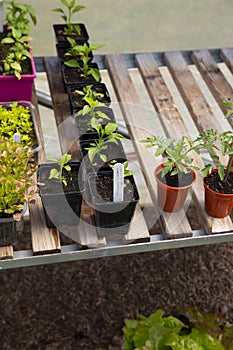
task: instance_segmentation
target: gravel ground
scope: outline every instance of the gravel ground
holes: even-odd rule
[[[148,315],[160,307],[169,313],[175,311],[186,305],[199,307],[205,311],[212,312],[219,311],[233,321],[233,243],[207,246],[162,251],[76,262],[55,264],[44,266],[1,271],[0,278],[0,301],[1,305],[0,326],[1,350],[64,350],[101,350],[113,350],[121,349],[122,329],[124,318],[133,318],[137,312]]]

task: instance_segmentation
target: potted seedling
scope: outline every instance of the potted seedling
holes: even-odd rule
[[[101,48],[103,46],[100,44],[95,44],[91,43],[91,44],[84,43],[83,45],[76,45],[76,58],[72,58],[67,61],[66,60],[62,66],[63,77],[65,85],[75,84],[78,83],[82,83],[86,85],[92,83],[101,81],[101,77],[99,69],[97,63],[92,62],[91,53],[92,52]],[[68,52],[64,55],[74,57],[74,48],[70,53],[68,49]]]
[[[103,106],[109,107],[111,100],[109,93],[105,84],[103,83],[93,83],[95,84],[85,85],[80,85],[76,84],[68,86],[68,93],[70,104],[72,114],[73,113],[75,113],[83,109],[85,105],[94,103],[97,101],[98,102],[103,103],[102,107]]]
[[[84,104],[83,108],[77,111],[74,111],[73,115],[74,115],[77,127],[78,137],[82,140],[86,139],[95,138],[98,136],[95,127],[95,120],[96,121],[103,126],[109,122],[115,122],[115,117],[112,109],[106,106],[106,104],[95,97],[89,96],[84,96],[82,100],[83,100]]]
[[[78,225],[79,223],[82,200],[82,195],[84,188],[82,169],[80,162],[71,162],[71,155],[66,153],[59,160],[55,159],[51,159],[51,163],[40,164],[39,167],[37,176],[38,182],[39,194],[41,198],[45,214],[46,222],[48,227],[58,227],[62,225]]]
[[[35,164],[33,160],[33,153],[31,148],[20,143],[15,142],[12,140],[0,138],[0,166],[1,170],[0,181],[0,245],[3,246],[15,244],[23,231],[23,218],[27,208],[27,202],[31,193],[30,188],[32,184],[32,177],[36,170]]]
[[[139,200],[139,196],[132,172],[128,168],[128,162],[120,163],[114,161],[111,163],[113,170],[105,171],[98,171],[98,173],[89,173],[87,177],[89,199],[88,202],[93,210],[93,215],[98,236],[104,236],[113,239],[113,237],[118,237],[127,234],[129,230],[131,221],[135,211],[136,206]]]
[[[82,23],[74,23],[73,20],[74,15],[78,13],[80,11],[86,7],[82,5],[77,5],[77,4],[76,0],[61,0],[61,4],[62,4],[64,8],[56,8],[51,11],[53,11],[58,12],[61,16],[62,20],[66,23],[62,24],[57,24],[53,25],[54,30],[57,42],[67,42],[67,37],[69,37],[73,38],[76,42],[80,43],[87,42],[89,38],[85,25]]]
[[[230,214],[233,206],[233,175],[232,171],[233,149],[233,131],[228,131],[220,133],[216,130],[210,129],[199,135],[196,141],[199,145],[199,147],[207,150],[212,160],[212,163],[206,165],[202,171],[204,188],[205,188],[205,209],[208,214],[214,217],[223,218]]]
[[[114,160],[126,160],[126,156],[121,142],[119,141],[124,138],[122,135],[117,132],[117,124],[110,122],[103,126],[96,118],[91,118],[91,125],[92,129],[96,131],[95,138],[88,140],[84,140],[80,142],[80,149],[82,161],[85,168],[87,172],[97,171],[101,168],[108,168],[110,163]]]
[[[200,169],[193,165],[193,159],[190,155],[191,150],[199,153],[199,149],[189,137],[183,136],[178,140],[171,138],[164,138],[160,136],[153,136],[141,141],[145,143],[147,148],[156,146],[156,150],[154,154],[155,157],[166,156],[163,162],[157,166],[154,172],[155,179],[157,183],[158,195],[158,203],[161,209],[170,212],[178,211],[182,209],[188,193],[190,189],[196,180],[196,171]]]
[[[8,5],[5,20],[6,25],[5,25],[4,30],[1,34],[1,46],[0,79],[1,101],[6,102],[14,100],[26,100],[30,102],[32,95],[33,82],[36,76],[35,66],[29,41],[33,39],[29,36],[30,22],[36,25],[36,19],[34,9],[29,5],[12,1],[5,1],[4,3]]]

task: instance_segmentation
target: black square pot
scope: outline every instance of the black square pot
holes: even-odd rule
[[[124,193],[125,197],[123,202],[116,203],[106,198],[104,191],[109,186],[113,188],[113,171],[108,172],[88,173],[88,180],[89,204],[93,210],[93,215],[98,236],[112,237],[127,234],[129,230],[131,221],[134,215],[135,209],[139,199],[139,195],[133,176],[125,177],[126,188],[125,186]],[[100,180],[101,185],[98,184]]]
[[[62,70],[62,74],[66,90],[67,92],[68,86],[68,85],[75,84],[81,84],[85,85],[94,83],[97,81],[90,75],[86,77],[81,77],[82,73],[79,68],[68,67],[67,65],[63,64],[62,64],[61,68]],[[88,65],[93,68],[99,69],[97,63],[93,62]],[[97,82],[99,82],[101,81],[101,77],[100,76],[100,81]]]
[[[28,207],[27,203],[25,203],[22,211],[18,217],[16,221],[13,216],[14,215],[8,215],[0,216],[0,247],[5,246],[14,245],[16,244],[23,233],[24,225],[24,216],[26,212]]]
[[[97,98],[98,101],[104,103],[108,108],[112,100],[111,99],[108,90],[105,84],[103,83],[96,83],[84,85],[83,84],[79,85],[80,84],[68,85],[67,90],[69,98],[71,110],[72,113],[78,112],[78,111],[82,110],[86,103],[83,99],[83,96],[74,92],[77,90],[80,91],[83,91],[84,87],[88,85],[92,85],[91,90],[94,92],[103,94],[103,98],[101,99]]]
[[[79,25],[81,31],[79,36],[77,33],[75,33],[68,36],[72,38],[79,44],[83,44],[83,43],[88,41],[89,40],[89,36],[86,27],[83,23],[76,23]],[[64,28],[67,26],[64,24],[54,24],[53,27],[57,43],[62,42],[67,42],[67,35],[64,34]]]
[[[91,120],[89,115],[81,116],[76,116],[77,111],[74,115],[75,120],[77,128],[77,134],[80,141],[93,139],[97,139],[98,135],[96,131],[92,129],[91,130],[90,121]],[[99,107],[95,109],[97,110],[95,111],[100,111],[104,113],[109,119],[102,118],[100,117],[96,119],[103,125],[105,125],[110,122],[115,123],[116,123],[116,121],[113,110],[111,108],[105,107]]]
[[[46,223],[49,228],[56,227],[63,225],[78,225],[80,220],[80,216],[82,201],[82,195],[85,189],[82,166],[80,162],[71,162],[67,164],[70,165],[74,174],[76,174],[78,178],[78,185],[73,189],[69,192],[67,192],[66,187],[61,184],[60,182],[56,181],[56,189],[46,186],[47,183],[51,183],[52,180],[48,180],[49,175],[52,168],[57,168],[57,164],[51,163],[40,164],[38,170],[37,178],[38,180],[39,194],[41,198],[44,210],[45,215]],[[42,185],[44,182],[45,186]]]

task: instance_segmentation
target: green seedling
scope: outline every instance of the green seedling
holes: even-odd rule
[[[61,159],[60,160],[54,159],[49,159],[58,165],[58,169],[56,168],[51,169],[49,179],[55,179],[57,180],[66,186],[68,185],[64,176],[64,170],[68,171],[72,170],[71,169],[70,165],[66,164],[71,160],[72,156],[71,155],[66,153],[67,154],[62,155]]]

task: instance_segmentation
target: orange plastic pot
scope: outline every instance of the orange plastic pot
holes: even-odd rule
[[[160,208],[168,212],[176,212],[182,209],[187,196],[190,189],[196,180],[196,174],[193,170],[191,172],[193,176],[193,181],[189,185],[182,187],[175,187],[169,186],[163,183],[159,180],[157,175],[161,172],[163,168],[163,164],[161,164],[155,169],[154,174],[157,184],[158,203]]]
[[[229,215],[230,214],[233,207],[233,194],[223,194],[216,192],[208,187],[205,183],[203,178],[203,183],[205,190],[205,209],[208,214],[213,217],[218,218],[223,218]],[[213,168],[212,172],[217,172],[218,170]]]

